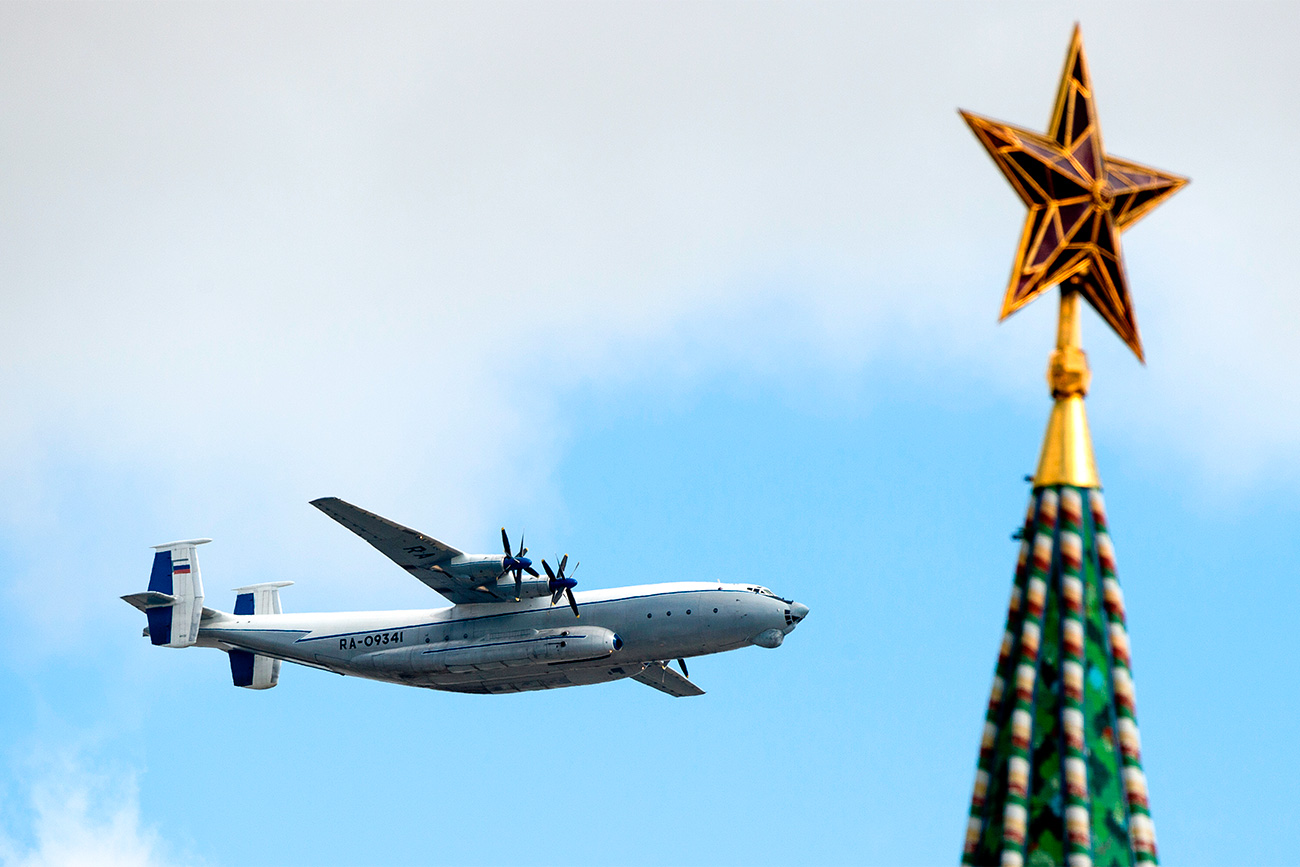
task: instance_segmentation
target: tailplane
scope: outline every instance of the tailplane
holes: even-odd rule
[[[208,539],[194,539],[157,546],[147,592],[121,597],[126,601],[144,612],[148,619],[148,634],[154,646],[185,647],[196,643],[203,606],[204,594],[196,551],[197,546],[212,541]]]

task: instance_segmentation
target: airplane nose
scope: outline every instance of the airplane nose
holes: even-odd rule
[[[805,604],[794,602],[790,609],[792,621],[796,624],[806,617],[810,609]]]

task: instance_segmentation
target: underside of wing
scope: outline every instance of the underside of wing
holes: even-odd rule
[[[401,525],[334,497],[315,499],[310,503],[365,540],[382,553],[428,586],[455,603],[482,601],[483,594],[475,592],[442,567],[463,552],[424,534]]]
[[[706,692],[665,663],[653,662],[646,664],[640,673],[633,675],[633,679],[675,697],[685,697],[702,695]]]

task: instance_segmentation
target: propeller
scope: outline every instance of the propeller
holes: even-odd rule
[[[522,587],[522,573],[526,572],[534,577],[540,577],[538,572],[532,566],[532,561],[525,556],[528,550],[523,544],[523,537],[521,533],[519,550],[515,554],[511,554],[511,546],[504,526],[501,531],[503,545],[505,556],[502,562],[503,576],[513,571],[515,580],[515,595],[516,601],[520,600]]]
[[[580,616],[577,604],[571,589],[576,586],[576,581],[571,577],[576,571],[579,564],[575,563],[574,571],[566,578],[564,573],[569,555],[565,554],[559,564],[558,573],[553,571],[548,563],[543,558],[542,565],[549,579],[548,588],[552,593],[551,604],[556,604],[563,595],[567,595],[568,602],[576,617]]]
[[[677,661],[682,671],[683,676],[689,679],[689,672],[688,672],[685,658],[678,658]]]

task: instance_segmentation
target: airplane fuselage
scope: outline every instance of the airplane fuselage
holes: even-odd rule
[[[521,601],[455,605],[447,608],[368,612],[235,615],[221,613],[202,622],[196,644],[224,649],[237,648],[342,674],[434,689],[478,693],[511,692],[604,682],[637,675],[647,663],[712,654],[751,645],[776,648],[807,612],[807,607],[776,596],[764,588],[748,585],[695,582],[646,585],[575,593],[580,618],[565,604],[552,605],[549,598],[526,598]]]

